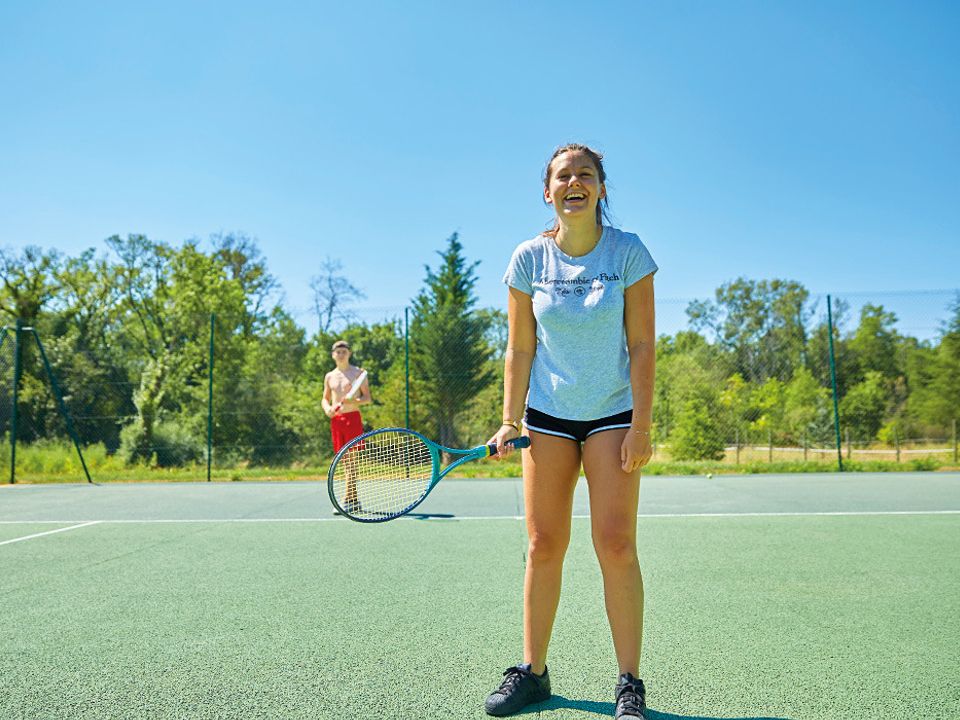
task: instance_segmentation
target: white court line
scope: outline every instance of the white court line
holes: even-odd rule
[[[661,518],[721,518],[772,517],[834,517],[960,515],[960,510],[918,510],[916,511],[855,511],[767,512],[691,513],[638,514],[639,519],[649,520]],[[34,537],[93,524],[171,524],[212,523],[299,523],[322,522],[344,522],[345,518],[335,517],[308,517],[304,518],[211,518],[189,519],[122,519],[108,520],[104,519],[84,521],[78,525],[29,536]],[[523,515],[430,517],[431,513],[426,513],[426,518],[415,512],[409,517],[400,519],[421,521],[425,520],[445,522],[460,521],[508,520],[525,520]],[[37,524],[62,524],[78,520],[0,520],[0,525]],[[590,519],[589,514],[572,515],[572,519]],[[0,542],[0,545],[15,541]]]
[[[912,515],[960,515],[960,510],[931,510],[929,511],[835,511],[813,512],[738,512],[722,513],[676,513],[638,514],[638,519],[679,518],[732,518],[755,517],[808,517],[831,516],[889,516]],[[525,516],[493,516],[483,517],[479,516],[444,518],[434,518],[438,520],[501,520],[510,519],[523,520]],[[572,515],[573,519],[589,519],[590,515]]]
[[[823,516],[888,516],[911,515],[955,515],[960,514],[960,510],[924,510],[920,511],[855,511],[767,512],[726,513],[703,513],[651,514],[638,516],[646,519],[660,517],[682,518],[687,517],[784,517]]]
[[[4,541],[0,541],[0,546],[13,543],[53,534],[85,527],[92,525],[98,524],[102,521],[90,521],[71,526],[29,535]],[[20,524],[33,524],[31,523],[25,522]]]

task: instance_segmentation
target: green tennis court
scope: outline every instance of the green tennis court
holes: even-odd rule
[[[503,668],[521,659],[521,596],[525,543],[520,486],[516,480],[448,480],[411,517],[372,527],[331,517],[325,485],[314,483],[251,483],[15,486],[0,488],[0,718],[481,718],[483,698],[497,683]],[[708,718],[960,718],[960,473],[644,478],[638,536],[648,593],[643,668],[653,720]],[[584,719],[610,716],[616,670],[590,538],[586,492],[581,481],[561,603],[549,659],[555,698],[525,715]]]

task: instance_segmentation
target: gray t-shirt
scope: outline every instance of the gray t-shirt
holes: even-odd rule
[[[514,252],[503,280],[507,285],[531,296],[537,328],[537,346],[531,372],[527,406],[553,416],[571,420],[594,420],[630,410],[633,404],[629,375],[629,364],[624,323],[624,290],[659,268],[638,236],[604,225],[598,244],[587,254],[576,258],[560,251],[552,237],[541,235],[519,245]]]

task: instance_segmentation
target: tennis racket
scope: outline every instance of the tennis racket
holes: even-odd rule
[[[341,400],[341,401],[334,406],[334,414],[339,411],[346,400],[351,399],[356,395],[367,376],[367,371],[363,370],[351,386],[348,392]]]
[[[407,514],[420,504],[443,477],[461,464],[496,454],[497,445],[482,445],[472,449],[451,449],[433,442],[416,432],[401,428],[384,428],[363,434],[352,440],[337,453],[328,472],[328,490],[330,499],[336,509],[349,518],[359,522],[384,522]],[[530,446],[529,437],[520,437],[506,442],[514,448],[525,448]],[[441,452],[461,456],[441,470]]]

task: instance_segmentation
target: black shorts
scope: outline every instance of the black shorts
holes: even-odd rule
[[[532,408],[527,408],[523,424],[530,430],[541,433],[565,438],[580,442],[584,442],[590,435],[607,430],[629,428],[632,420],[632,410],[628,410],[618,414],[594,420],[582,421],[557,418],[539,411]]]

